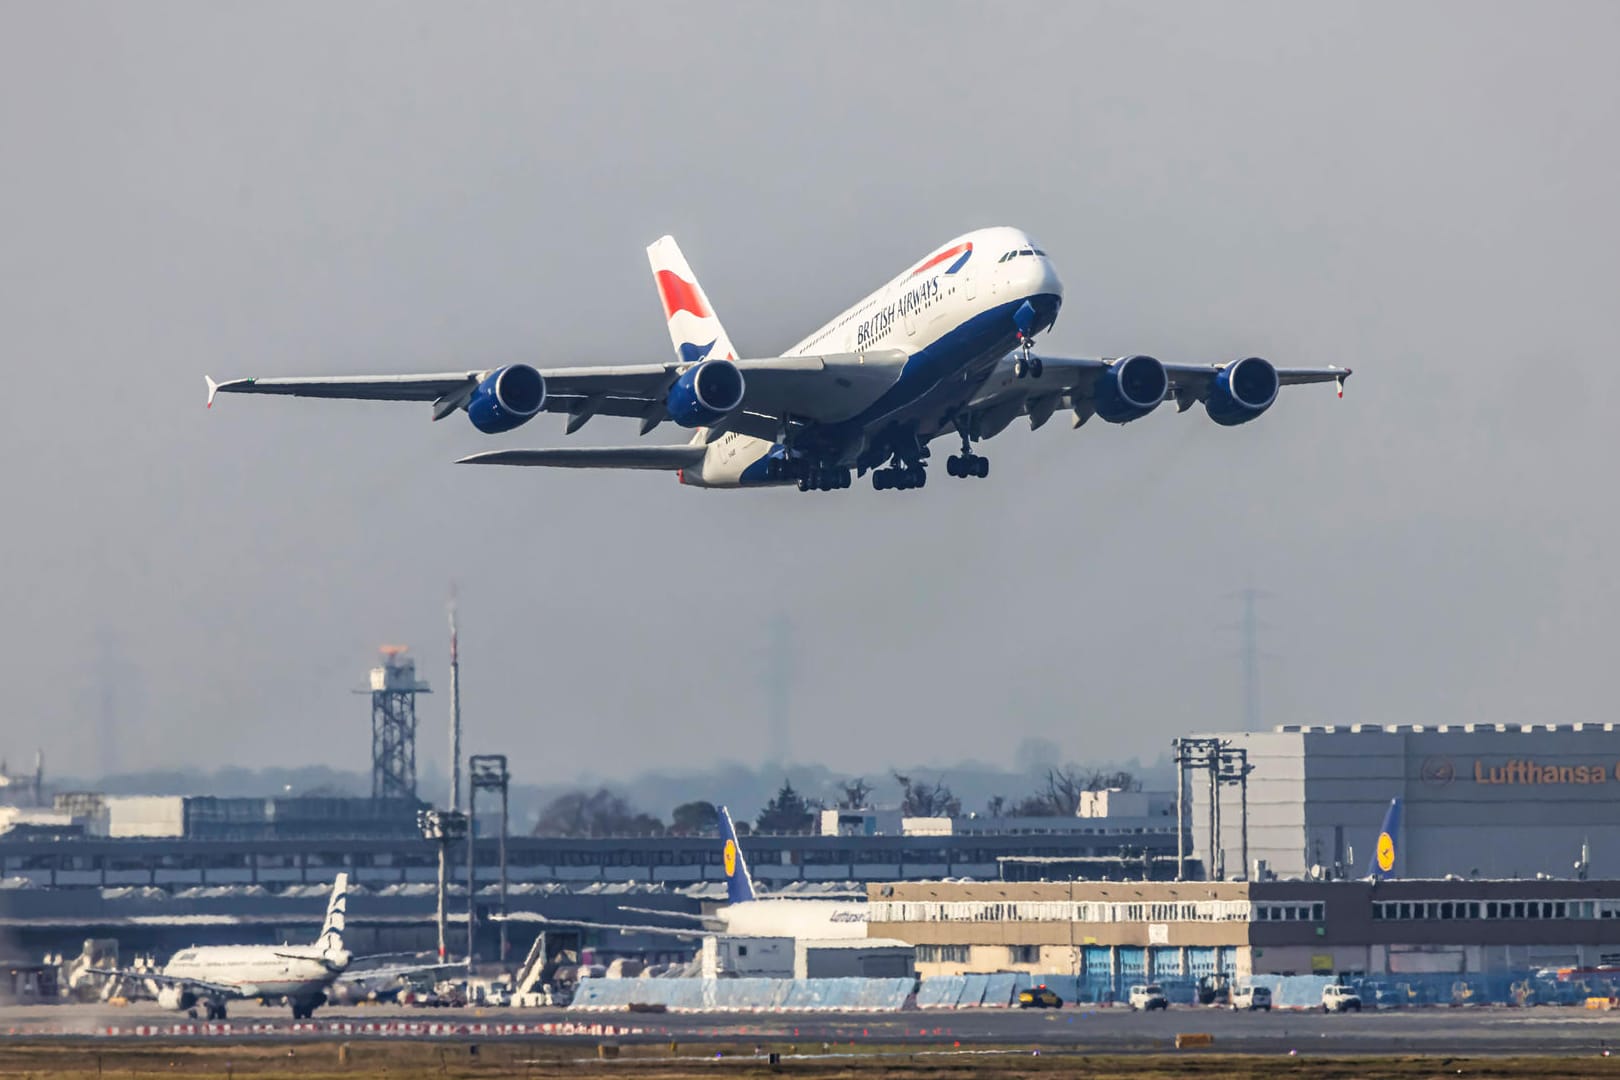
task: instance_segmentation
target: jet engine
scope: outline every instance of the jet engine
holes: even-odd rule
[[[197,1000],[196,995],[183,987],[175,985],[164,985],[158,989],[156,997],[159,1006],[164,1009],[174,1011],[182,1011],[190,1009],[195,1005]]]
[[[1229,364],[1217,373],[1210,395],[1205,403],[1207,413],[1213,421],[1224,426],[1233,426],[1253,420],[1266,411],[1276,399],[1280,384],[1276,369],[1271,363],[1261,357],[1247,357]]]
[[[1163,401],[1168,391],[1168,376],[1161,362],[1150,356],[1136,355],[1117,360],[1098,375],[1094,390],[1095,414],[1107,422],[1122,424],[1145,417]]]
[[[542,409],[546,398],[545,381],[540,372],[531,366],[522,363],[505,366],[491,373],[475,389],[466,406],[469,417],[474,425],[484,434],[496,434],[512,430],[529,420]]]
[[[710,424],[741,405],[745,391],[745,383],[742,374],[735,364],[723,359],[705,361],[687,369],[670,389],[666,401],[668,416],[681,427],[694,428]]]

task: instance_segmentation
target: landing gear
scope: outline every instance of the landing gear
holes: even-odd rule
[[[971,445],[971,432],[967,422],[959,417],[956,422],[956,427],[962,443],[961,453],[947,459],[947,471],[950,476],[960,478],[976,477],[981,478],[988,477],[989,465],[988,459],[973,453]]]
[[[841,490],[850,487],[852,483],[850,469],[839,466],[830,466],[810,465],[802,472],[798,481],[798,487],[801,492]]]
[[[907,467],[890,467],[876,470],[872,473],[874,489],[879,491],[890,490],[906,490],[919,489],[925,486],[927,474],[925,469],[920,464]]]
[[[1020,355],[1014,364],[1015,378],[1022,379],[1028,377],[1039,378],[1043,372],[1043,365],[1041,359],[1033,355],[1035,314],[1034,307],[1026,300],[1013,315],[1017,331],[1017,339]]]
[[[227,1020],[227,1008],[225,1002],[208,1000],[200,1003],[203,1007],[206,1021]],[[191,1014],[195,1018],[195,1009]]]

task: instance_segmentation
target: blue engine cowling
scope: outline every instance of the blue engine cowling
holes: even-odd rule
[[[687,369],[672,386],[667,396],[666,407],[670,419],[682,427],[693,428],[711,424],[739,406],[745,393],[745,384],[742,374],[735,364],[723,359],[705,361]]]
[[[1267,410],[1275,401],[1280,385],[1279,377],[1274,366],[1263,358],[1247,357],[1228,365],[1217,373],[1211,393],[1205,403],[1207,413],[1213,421],[1224,426],[1235,426],[1255,419]]]
[[[545,381],[540,372],[527,364],[514,364],[497,369],[480,383],[468,401],[466,408],[471,421],[477,429],[486,434],[502,433],[516,428],[535,416],[542,409],[546,398]]]
[[[1119,359],[1098,375],[1094,390],[1095,414],[1108,422],[1121,424],[1145,417],[1163,401],[1168,391],[1168,376],[1161,362],[1150,356],[1137,355]]]

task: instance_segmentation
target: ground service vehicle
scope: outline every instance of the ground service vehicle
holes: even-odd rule
[[[1272,1006],[1272,995],[1270,989],[1264,986],[1239,985],[1230,992],[1230,1008],[1235,1011],[1240,1010],[1256,1011],[1261,1010],[1269,1012]]]
[[[1128,1000],[1130,1008],[1134,1011],[1150,1011],[1154,1009],[1164,1010],[1168,1008],[1168,1001],[1161,987],[1155,983],[1154,984],[1136,985],[1130,988]]]
[[[1021,991],[1018,998],[1018,1007],[1023,1008],[1059,1008],[1063,1005],[1061,998],[1053,991],[1043,984]]]
[[[1361,998],[1353,987],[1339,984],[1324,987],[1321,1007],[1323,1012],[1360,1012],[1362,1008]]]

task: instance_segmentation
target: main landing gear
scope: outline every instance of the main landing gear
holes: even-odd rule
[[[927,475],[925,468],[919,463],[907,466],[893,466],[872,471],[873,488],[878,491],[891,490],[904,490],[919,489],[925,486]]]
[[[961,453],[947,458],[947,471],[950,476],[958,478],[986,478],[989,473],[989,462],[987,458],[974,454],[971,447],[970,429],[966,421],[959,417],[955,423],[962,443]]]
[[[986,478],[989,473],[989,462],[987,458],[969,453],[958,456],[954,455],[947,459],[947,471],[950,476],[960,478]]]
[[[1017,344],[1020,354],[1014,365],[1015,378],[1022,379],[1028,377],[1039,378],[1043,372],[1043,365],[1041,359],[1033,355],[1035,310],[1027,299],[1014,314],[1014,319],[1017,330]]]
[[[851,486],[851,471],[847,468],[832,466],[812,466],[799,478],[798,485],[800,492],[841,490]]]

